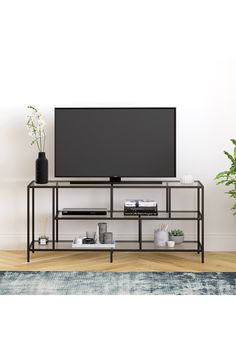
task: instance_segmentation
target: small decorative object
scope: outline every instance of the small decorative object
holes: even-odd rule
[[[40,184],[44,184],[48,183],[48,161],[46,157],[45,152],[40,152],[38,153],[38,157],[36,160],[36,183]]]
[[[45,154],[44,149],[45,151],[45,145],[46,135],[44,127],[45,127],[45,121],[44,121],[41,113],[35,108],[31,106],[27,106],[30,111],[27,117],[27,123],[26,123],[29,134],[32,138],[31,145],[36,144],[39,151],[38,157],[36,161],[36,183],[40,184],[44,184],[48,183],[48,161]]]
[[[89,231],[87,232],[86,233],[86,238],[85,236],[82,240],[82,244],[95,244],[96,242],[96,232],[92,231],[93,232]]]
[[[82,240],[82,244],[95,244],[96,242],[97,241],[93,238],[89,237],[84,237]]]
[[[107,223],[98,223],[98,240],[102,245],[104,242],[104,233],[107,232]]]
[[[224,151],[224,153],[230,161],[231,165],[229,169],[225,171],[218,173],[215,178],[219,182],[216,184],[223,184],[228,187],[229,186],[231,186],[231,190],[227,191],[226,193],[236,201],[236,139],[231,139],[231,143],[232,142],[234,146],[234,151],[232,156],[228,151]],[[235,214],[236,216],[236,203],[235,203],[232,208],[234,216]]]
[[[157,247],[162,247],[166,246],[166,244],[168,240],[168,231],[167,233],[168,225],[166,224],[161,224],[159,228],[155,230],[154,231],[154,246]]]
[[[113,233],[111,232],[105,232],[103,235],[104,244],[112,244],[114,242],[113,237]]]
[[[167,241],[167,246],[170,248],[174,248],[175,244],[175,241]]]
[[[182,230],[178,229],[174,229],[169,231],[169,240],[171,241],[175,241],[176,244],[180,244],[183,243],[184,239],[184,232]]]
[[[74,239],[74,243],[77,245],[81,245],[82,243],[82,238],[81,237],[77,237]]]
[[[181,183],[186,184],[190,184],[194,183],[194,177],[192,175],[188,174],[184,175],[181,179]]]
[[[96,232],[92,231],[87,231],[86,233],[86,237],[89,238],[94,238],[92,239],[96,240]]]
[[[47,245],[48,241],[49,243],[49,238],[45,235],[41,236],[38,238],[38,240],[39,244],[42,245]]]

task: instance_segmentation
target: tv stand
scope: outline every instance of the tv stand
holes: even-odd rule
[[[81,252],[86,251],[101,251],[110,253],[110,261],[113,262],[113,252],[195,252],[201,255],[201,260],[204,264],[204,186],[199,180],[191,184],[183,184],[176,180],[172,181],[162,181],[161,185],[159,181],[122,181],[118,182],[104,181],[73,181],[73,183],[65,180],[59,181],[52,180],[45,184],[38,184],[34,181],[30,182],[27,187],[27,261],[29,262],[31,253],[46,251],[77,251]],[[79,222],[83,220],[92,220],[105,222],[114,220],[122,222],[137,221],[137,235],[132,239],[127,238],[122,240],[116,239],[115,247],[104,249],[94,247],[93,249],[89,248],[78,249],[72,247],[72,240],[66,239],[61,239],[59,231],[59,224],[63,222],[68,222],[72,220]],[[109,194],[107,215],[62,215],[62,208],[63,201],[60,192],[73,188],[78,189],[86,189],[93,193],[93,189],[101,189],[108,190]],[[114,209],[114,199],[119,189],[153,189],[154,196],[157,190],[163,191],[164,203],[164,208],[158,211],[158,215],[151,216],[137,215],[133,215],[125,216],[123,210]],[[196,223],[196,233],[193,240],[186,239],[181,245],[176,244],[175,248],[161,247],[155,247],[154,242],[153,234],[148,238],[143,237],[143,224],[151,220],[158,224],[169,220],[173,221],[192,222]],[[35,228],[35,199],[41,190],[47,188],[51,193],[51,202],[52,210],[51,214],[52,222],[52,230],[50,239],[47,245],[40,245],[36,239]],[[196,200],[195,205],[191,210],[185,210],[173,209],[174,191],[184,192],[187,190],[192,191],[194,199]],[[59,198],[60,200],[60,209],[59,208]],[[74,237],[78,236],[76,232]]]
[[[117,176],[113,176],[111,177],[110,178],[110,182],[114,182],[112,183],[117,182],[121,182],[121,177]]]

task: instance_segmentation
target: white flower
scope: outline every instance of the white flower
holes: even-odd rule
[[[29,131],[28,134],[30,137],[34,137],[35,135],[33,131]]]
[[[38,110],[31,106],[28,106],[29,112],[28,112],[26,125],[28,132],[29,136],[32,138],[31,145],[36,144],[39,150],[40,151],[44,151],[45,146],[45,142],[46,136],[44,128],[46,124],[45,119],[44,121],[43,116]]]
[[[41,129],[46,125],[45,121],[40,118],[38,121],[38,126],[42,128]]]
[[[29,111],[29,115],[32,115],[36,113],[35,109],[32,107],[28,107]]]

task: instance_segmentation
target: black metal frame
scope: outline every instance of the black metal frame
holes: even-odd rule
[[[44,185],[37,184],[32,180],[27,187],[27,262],[30,262],[30,252],[43,251],[78,251],[82,252],[87,251],[93,252],[94,251],[110,252],[110,262],[113,262],[113,252],[196,252],[201,255],[201,260],[204,264],[204,185],[198,180],[194,184],[186,185],[182,184],[178,181],[164,181],[161,185],[159,181],[152,181],[122,181],[118,182],[102,181],[80,181],[76,184],[69,184],[69,181],[49,181],[49,183]],[[138,237],[137,241],[131,240],[117,240],[116,245],[120,245],[136,244],[137,248],[133,247],[123,248],[116,247],[115,249],[82,249],[58,247],[64,243],[72,242],[72,240],[59,240],[59,221],[63,220],[136,220],[138,223]],[[144,244],[153,244],[153,241],[145,240],[142,239],[142,226],[143,222],[148,220],[191,220],[197,222],[196,235],[198,240],[194,241],[184,241],[187,243],[194,244],[192,248],[185,249],[177,247],[173,249],[163,248],[145,248]],[[66,188],[105,188],[110,190],[110,209],[107,216],[62,216],[59,207],[59,190]],[[122,188],[141,188],[166,189],[166,205],[165,210],[159,211],[159,215],[155,216],[124,216],[122,211],[114,210],[114,189],[119,189]],[[35,189],[40,189],[42,188],[48,188],[52,190],[52,239],[46,247],[44,246],[39,247],[35,237]],[[171,193],[172,189],[180,189],[196,189],[197,193],[197,210],[172,210],[171,205]],[[184,217],[173,216],[173,214],[184,213]],[[196,217],[188,217],[189,213],[196,213]],[[165,213],[162,217],[161,213]]]

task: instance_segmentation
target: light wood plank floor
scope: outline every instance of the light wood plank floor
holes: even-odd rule
[[[236,252],[206,252],[206,257],[204,265],[200,261],[200,255],[193,253],[128,253],[114,253],[113,263],[109,263],[109,254],[104,252],[39,252],[31,255],[31,263],[26,263],[26,252],[22,251],[0,251],[0,270],[51,271],[114,271],[118,272],[139,271],[155,271],[159,272],[166,271],[173,272],[177,271],[184,272],[236,272]]]

